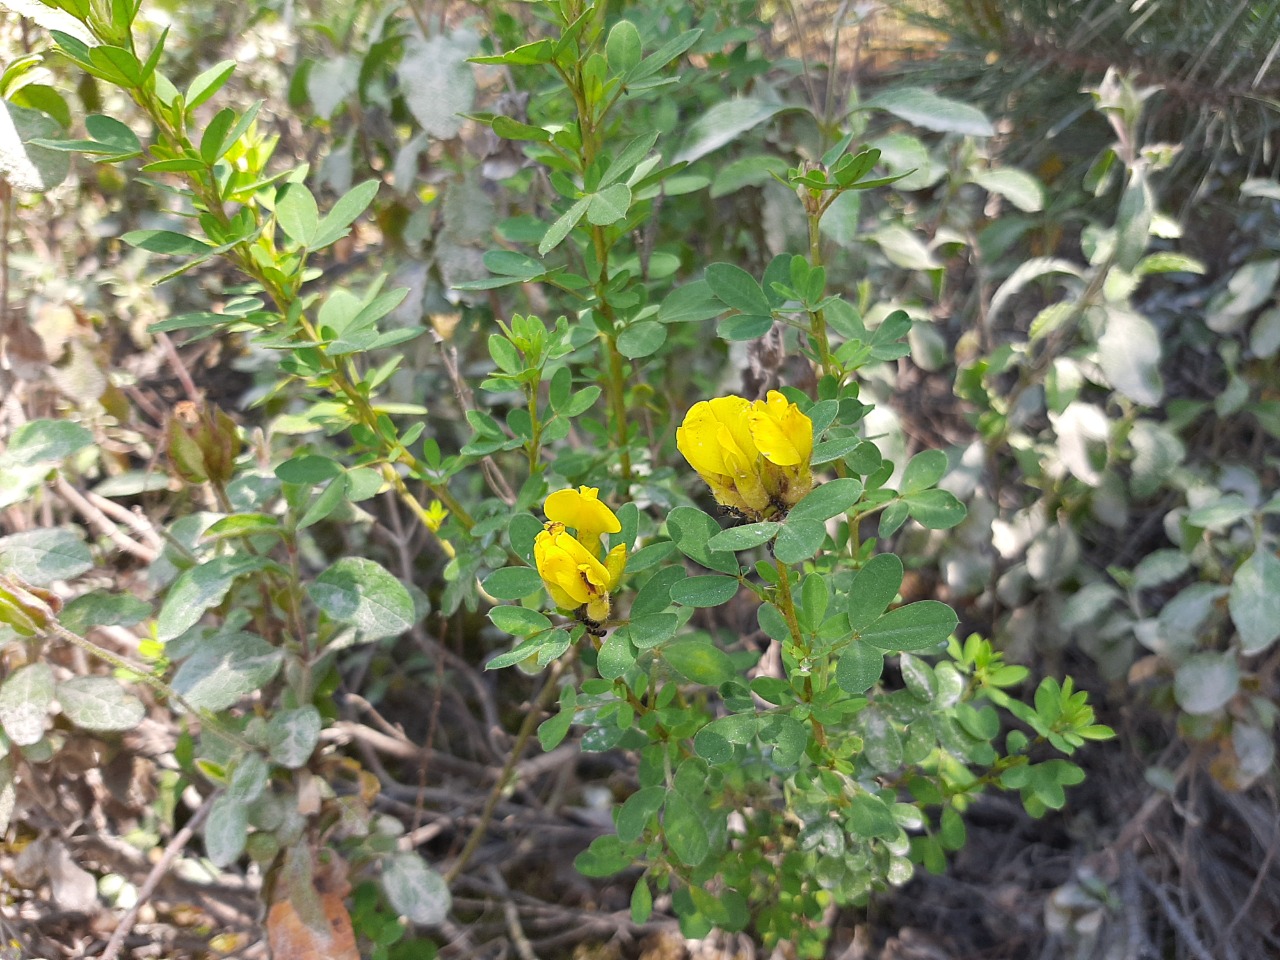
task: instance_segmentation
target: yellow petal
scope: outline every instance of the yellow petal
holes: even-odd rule
[[[756,401],[748,417],[752,438],[765,459],[780,466],[807,464],[812,454],[812,421],[778,391],[770,391],[766,401]]]
[[[577,563],[559,544],[559,538],[563,535],[563,525],[551,524],[535,538],[534,551],[536,567],[555,604],[562,609],[573,609],[585,602],[589,597],[589,593],[583,586],[577,572]]]
[[[562,524],[575,530],[578,541],[597,557],[600,552],[600,541],[602,534],[620,532],[621,525],[615,514],[598,497],[598,489],[582,486],[578,490],[568,489],[551,494],[544,503],[544,511],[549,521]]]
[[[724,449],[719,439],[719,422],[716,418],[711,406],[707,401],[702,401],[689,408],[681,427],[677,429],[677,448],[699,475],[726,475],[728,471],[724,457]]]
[[[611,593],[618,588],[625,570],[627,559],[627,550],[625,544],[617,544],[605,558],[605,566],[608,573],[607,590]]]
[[[715,416],[724,428],[720,433],[721,442],[729,446],[747,463],[753,463],[758,454],[748,423],[748,417],[753,405],[744,398],[732,395],[711,400],[709,404]],[[725,439],[726,432],[731,442]]]

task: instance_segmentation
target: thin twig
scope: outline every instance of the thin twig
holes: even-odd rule
[[[1272,864],[1277,852],[1277,847],[1280,843],[1280,832],[1273,835],[1272,841],[1268,845],[1263,861],[1257,872],[1248,894],[1230,922],[1219,936],[1217,942],[1219,946],[1229,943],[1230,938],[1234,930],[1249,912],[1253,903],[1261,891],[1263,885],[1270,873]]]
[[[1163,889],[1138,868],[1134,871],[1139,882],[1156,900],[1170,923],[1181,937],[1189,950],[1200,960],[1213,960],[1212,956],[1200,940],[1191,923],[1178,909]]]
[[[138,509],[130,510],[115,502],[92,491],[86,491],[85,498],[105,514],[130,528],[141,537],[144,543],[158,551],[162,550],[165,542],[148,518]]]
[[[542,690],[530,709],[518,733],[502,772],[491,791],[480,816],[480,821],[473,830],[457,859],[445,875],[446,882],[451,884],[463,870],[483,840],[494,812],[518,764],[523,750],[542,717],[544,710],[559,696],[559,678],[575,658],[577,647],[572,647],[569,654],[554,662]]]
[[[101,534],[105,536],[124,552],[140,559],[147,564],[152,563],[158,555],[158,550],[139,543],[124,534],[109,517],[83,495],[59,473],[54,482],[55,490]]]
[[[154,334],[184,391],[192,402],[201,403],[204,396],[196,386],[185,364],[173,343],[166,333],[161,332]]]
[[[510,891],[500,873],[494,866],[488,866],[485,871],[486,875],[502,895],[502,907],[511,941],[521,960],[539,960],[521,924],[518,909],[509,896]]]
[[[179,855],[207,817],[216,798],[221,795],[219,790],[208,796],[191,819],[174,835],[153,867],[138,892],[136,901],[126,912],[117,925],[100,956],[102,960],[115,960],[135,922],[142,908],[149,900]]]
[[[449,342],[437,334],[436,339],[446,371],[454,388],[456,398],[464,413],[476,408],[473,393],[460,373],[456,348]],[[504,475],[490,456],[483,456],[480,462],[486,481],[495,494],[509,506],[516,504],[517,496]]]

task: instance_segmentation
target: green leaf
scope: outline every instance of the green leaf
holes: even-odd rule
[[[900,830],[888,805],[878,797],[867,793],[859,793],[850,799],[845,817],[845,821],[851,833],[862,838],[892,840],[899,835]]]
[[[177,256],[206,255],[212,248],[209,244],[192,237],[166,230],[139,230],[126,233],[120,238],[126,243],[149,252]]]
[[[938,601],[926,600],[912,603],[885,614],[860,632],[863,641],[881,649],[894,652],[923,650],[944,642],[958,623],[958,617],[948,605]]]
[[[559,218],[550,227],[539,243],[538,250],[540,256],[544,256],[561,243],[578,223],[586,212],[592,200],[591,195],[578,200]]]
[[[699,115],[688,128],[682,148],[672,160],[676,163],[685,162],[691,163],[730,143],[740,135],[788,108],[785,104],[745,98],[738,98],[717,103]]]
[[[551,139],[551,133],[545,128],[518,121],[510,117],[498,115],[494,117],[491,125],[494,133],[503,140],[546,142]]]
[[[368,641],[401,634],[412,626],[415,619],[414,604],[408,591],[401,582],[373,560],[359,557],[347,557],[337,561],[317,577],[310,590],[310,596],[317,606],[334,620],[354,625]]]
[[[626,217],[632,201],[631,188],[624,183],[615,183],[590,196],[586,215],[589,222],[594,225],[601,226],[610,225]]]
[[[1160,372],[1162,353],[1160,335],[1150,320],[1135,311],[1111,303],[1102,309],[1106,327],[1098,341],[1098,361],[1107,380],[1114,389],[1136,403],[1148,406],[1158,406],[1163,396],[1163,382]]]
[[[572,684],[562,688],[559,703],[559,712],[539,725],[537,733],[540,745],[544,751],[550,751],[560,744],[568,734],[576,715],[576,692]]]
[[[672,566],[659,569],[641,586],[632,602],[631,615],[635,617],[663,612],[671,603],[670,589],[674,583],[687,577],[687,573],[683,566]]]
[[[802,581],[800,593],[801,601],[798,612],[803,625],[810,631],[815,630],[823,622],[830,600],[827,578],[823,574],[815,573],[808,576]]]
[[[228,779],[227,796],[241,804],[251,803],[261,796],[267,785],[270,774],[269,764],[260,752],[253,751],[244,754],[234,763]]]
[[[305,766],[318,744],[322,725],[321,713],[313,706],[309,704],[299,708],[280,710],[268,720],[266,730],[268,747],[271,759],[285,768],[296,769]]]
[[[543,614],[535,610],[519,606],[506,605],[495,607],[488,612],[489,619],[502,631],[516,636],[527,637],[544,630],[550,629],[552,625],[550,620]]]
[[[606,57],[611,71],[617,75],[624,75],[640,63],[642,56],[642,48],[639,30],[634,24],[626,20],[620,20],[610,29],[605,46]]]
[[[811,460],[811,464],[816,466],[840,459],[850,453],[865,441],[856,436],[833,438],[815,444]]]
[[[493,250],[485,253],[482,259],[486,268],[493,273],[526,281],[531,280],[545,273],[545,267],[540,261],[516,251],[504,250]]]
[[[198,171],[205,169],[205,164],[201,161],[189,158],[178,158],[174,159],[157,161],[143,165],[141,169],[144,173],[163,172],[170,172],[181,173]]]
[[[717,324],[716,333],[719,338],[729,341],[744,341],[757,339],[767,334],[774,324],[773,318],[768,316],[760,316],[745,314],[737,314],[725,318]]]
[[[712,294],[711,289],[705,280],[698,280],[674,289],[661,304],[657,318],[659,322],[666,323],[698,322],[723,314],[725,309],[721,301]]]
[[[72,678],[57,685],[56,696],[65,717],[76,726],[84,730],[99,732],[114,732],[132,729],[144,718],[146,710],[139,698],[125,690],[115,678],[99,676],[81,676]]]
[[[705,567],[724,573],[736,575],[738,571],[738,562],[733,553],[725,551],[711,551],[708,547],[708,541],[720,532],[720,527],[712,517],[694,507],[681,506],[670,511],[667,521],[669,533],[678,550]]]
[[[877,532],[879,538],[884,539],[893,535],[902,525],[906,520],[909,514],[909,507],[904,501],[898,500],[889,504],[881,514]]]
[[[337,477],[330,481],[311,504],[297,523],[297,530],[305,529],[327,518],[346,500],[349,488],[349,481],[345,474]]]
[[[706,859],[710,852],[710,842],[706,829],[693,804],[681,794],[673,791],[667,797],[663,814],[664,835],[671,850],[681,862],[690,867],[696,867]]]
[[[505,600],[517,600],[533,594],[541,588],[542,580],[536,569],[529,567],[507,567],[496,571],[488,576],[483,583],[484,590],[495,598]]]
[[[0,685],[0,723],[9,739],[20,747],[34,745],[43,738],[47,713],[54,697],[55,687],[53,673],[47,664],[37,661],[17,668]]]
[[[782,523],[769,521],[733,527],[714,535],[707,543],[708,550],[716,551],[739,551],[755,548],[772,539],[781,528]]]
[[[1130,167],[1131,177],[1123,193],[1117,210],[1115,230],[1115,263],[1121,270],[1132,272],[1150,244],[1150,232],[1155,210],[1155,200],[1143,166]]]
[[[171,682],[172,688],[197,710],[219,711],[228,708],[244,697],[265,687],[279,671],[282,663],[282,653],[258,636],[241,632],[214,635],[201,641],[192,654],[181,663]]]
[[[939,824],[939,839],[944,849],[954,851],[962,849],[966,841],[966,828],[962,817],[952,806],[945,806],[941,812]]]
[[[726,603],[735,596],[739,588],[739,581],[733,577],[713,575],[691,577],[673,584],[670,594],[672,602],[693,607],[712,607]]]
[[[287,483],[303,485],[315,485],[332,479],[342,474],[343,468],[341,464],[330,458],[312,454],[304,454],[284,461],[275,468],[274,473],[277,478]]]
[[[632,70],[629,76],[629,83],[633,86],[640,81],[645,80],[659,72],[695,44],[704,32],[700,29],[694,29],[678,35],[669,40]]]
[[[771,312],[771,306],[760,285],[748,272],[733,264],[722,262],[709,264],[706,270],[705,279],[712,294],[727,306],[739,310],[742,314],[768,316]]]
[[[197,75],[191,82],[184,97],[185,110],[188,116],[196,109],[216,94],[232,75],[236,67],[236,60],[223,60]]]
[[[938,530],[950,529],[963,521],[967,515],[967,509],[954,495],[947,491],[938,489],[930,489],[914,494],[904,496],[903,501],[910,516],[927,529]]]
[[[843,653],[837,665],[836,676],[837,683],[841,689],[850,694],[862,694],[880,680],[884,665],[884,656],[882,652],[862,642],[854,641]]]
[[[203,828],[205,854],[213,864],[219,867],[229,866],[242,855],[248,835],[248,806],[229,794],[224,794],[214,800]]]
[[[647,157],[657,139],[658,131],[651,131],[630,141],[608,165],[597,186],[598,191],[615,182],[632,173],[640,162]]]
[[[628,325],[617,338],[617,346],[619,353],[630,359],[637,359],[649,356],[658,350],[667,339],[667,328],[662,324],[651,320]]]
[[[630,913],[633,924],[641,925],[647,922],[652,915],[653,907],[653,895],[646,880],[643,876],[637,882],[633,890],[630,905]]]
[[[433,138],[444,140],[456,136],[462,127],[464,114],[472,109],[476,91],[475,69],[466,61],[477,45],[478,36],[466,28],[438,32],[424,40],[417,31],[410,31],[403,45],[403,54],[397,66],[399,76],[398,89],[410,111],[426,133]]]
[[[336,202],[329,212],[320,222],[313,238],[313,249],[322,249],[335,242],[348,234],[350,226],[371,204],[379,189],[380,183],[375,180],[368,180],[353,187]]]
[[[1189,714],[1198,715],[1212,714],[1226,706],[1238,692],[1240,683],[1239,667],[1234,653],[1207,652],[1195,655],[1186,660],[1177,670],[1174,681],[1174,695],[1179,706]]]
[[[921,87],[897,87],[884,91],[861,104],[862,109],[881,109],[920,127],[938,132],[958,134],[979,137],[994,136],[995,129],[982,111],[961,102],[940,96]]]
[[[648,823],[661,809],[668,793],[664,786],[649,786],[641,789],[632,794],[619,809],[616,819],[617,837],[625,843],[629,843],[639,839],[643,834]]]
[[[925,450],[913,456],[904,469],[900,486],[900,490],[904,495],[918,493],[936,485],[946,472],[948,461],[945,453],[939,450]]]
[[[717,686],[737,676],[732,661],[726,653],[706,640],[680,640],[661,649],[661,657],[671,668],[692,682],[710,686]]]
[[[130,127],[115,118],[102,115],[91,115],[85,119],[85,127],[90,136],[99,143],[109,147],[121,155],[133,155],[141,151],[141,143]]]
[[[276,202],[276,220],[292,240],[300,246],[309,247],[319,225],[319,209],[314,197],[303,183],[291,183],[286,185]]]
[[[71,580],[92,569],[94,565],[92,557],[79,532],[73,528],[58,527],[54,528],[40,528],[0,538],[0,572],[13,572],[31,585],[44,587],[56,580]]]
[[[620,679],[635,663],[635,650],[630,641],[628,631],[618,630],[610,634],[603,643],[598,654],[596,668],[601,677],[608,680]]]
[[[175,639],[197,623],[207,610],[221,603],[237,578],[263,569],[268,564],[264,557],[249,555],[227,555],[217,557],[183,572],[171,587],[157,616],[156,629],[158,639],[165,642]]]
[[[785,564],[796,564],[808,559],[814,555],[821,546],[826,536],[826,526],[819,520],[800,518],[793,520],[789,517],[778,534],[774,544],[774,555],[777,560]]]
[[[396,912],[414,923],[431,926],[441,924],[447,917],[452,905],[451,896],[445,878],[430,868],[417,853],[405,852],[389,856],[384,861],[380,880],[389,903]]]
[[[1037,212],[1043,209],[1044,199],[1043,189],[1038,181],[1031,175],[1021,170],[1006,167],[1002,168],[979,170],[973,174],[973,181],[989,192],[1002,196],[1020,210],[1029,213]]]
[[[574,860],[574,865],[578,872],[587,877],[605,877],[618,873],[632,865],[633,858],[617,835],[609,834],[595,838],[586,850],[582,851]]]
[[[83,634],[93,626],[132,626],[140,622],[151,614],[151,605],[128,593],[110,593],[104,590],[98,590],[80,596],[69,602],[63,609],[59,618],[62,625],[72,632]]]
[[[823,521],[846,512],[854,506],[863,494],[863,482],[854,478],[838,478],[817,486],[796,504],[788,513],[787,522],[803,519]]]
[[[1241,652],[1246,655],[1258,654],[1268,649],[1280,636],[1280,562],[1269,548],[1262,547],[1256,550],[1236,571],[1232,581],[1229,597],[1229,612],[1241,638]]]
[[[38,419],[26,422],[12,432],[6,450],[0,456],[0,462],[22,466],[42,462],[58,462],[93,444],[93,433],[82,424],[71,420]]]
[[[785,768],[798,763],[809,743],[809,727],[792,717],[786,716],[774,716],[761,723],[760,738],[774,745],[772,760],[777,765]]]
[[[485,664],[485,671],[501,669],[536,657],[540,663],[544,661],[548,662],[561,654],[569,646],[570,638],[567,631],[560,629],[554,629],[541,634],[537,634],[525,640],[513,649],[493,656]]]
[[[898,731],[883,711],[873,706],[864,710],[859,714],[864,742],[863,754],[874,769],[882,773],[889,774],[895,772],[902,765],[904,756],[902,739]]]
[[[90,141],[65,141],[61,139],[62,130],[53,119],[34,109],[27,109],[14,103],[0,100],[0,121],[7,129],[4,142],[0,144],[0,163],[6,180],[16,189],[37,192],[51,190],[65,179],[70,168],[68,153],[80,151],[110,155],[113,150]]]
[[[1224,530],[1239,521],[1251,515],[1253,511],[1251,506],[1239,493],[1228,493],[1214,501],[1192,510],[1185,516],[1185,522],[1191,526],[1211,530]]]
[[[225,152],[224,144],[230,130],[235,123],[236,117],[235,111],[228,107],[224,107],[216,113],[210,121],[201,137],[199,148],[200,156],[205,163],[211,165],[217,161]]]
[[[680,619],[675,613],[653,613],[641,616],[633,616],[629,624],[628,630],[632,644],[638,649],[649,649],[672,638],[680,624]]]

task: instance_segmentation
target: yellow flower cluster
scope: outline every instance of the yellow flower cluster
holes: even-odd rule
[[[812,489],[813,422],[780,393],[771,390],[765,400],[751,402],[735,395],[695,403],[676,432],[678,449],[712,490],[717,502],[755,521],[781,517]],[[552,600],[560,609],[573,612],[595,634],[611,614],[611,594],[618,589],[627,563],[627,546],[621,543],[605,553],[603,535],[621,532],[621,523],[611,509],[599,499],[599,489],[584,486],[552,493],[544,503],[546,523],[534,542],[535,566]]]
[[[535,539],[534,556],[537,569],[552,599],[560,609],[582,611],[583,618],[590,628],[608,619],[611,606],[610,595],[619,585],[626,565],[627,551],[625,544],[619,544],[603,556],[602,534],[620,532],[621,525],[617,517],[598,497],[598,488],[583,487],[552,493],[545,502],[544,511],[548,522]]]
[[[751,402],[739,396],[727,396],[697,403],[690,409],[677,433],[677,448],[710,488],[719,503],[755,521],[781,516],[813,488],[810,460],[813,448],[813,422],[779,391],[770,391],[765,400]]]

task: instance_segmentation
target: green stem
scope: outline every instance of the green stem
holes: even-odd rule
[[[792,635],[797,654],[807,659],[810,652],[799,623],[789,579],[788,565],[775,560],[775,564],[779,577],[778,589],[776,595],[777,604],[782,613]],[[813,730],[815,740],[820,747],[825,749],[828,744],[823,724],[810,715],[809,721]],[[806,676],[804,684],[804,701],[811,703],[814,693],[811,676]]]
[[[321,349],[317,349],[327,377],[335,389],[346,398],[357,421],[379,439],[388,458],[405,466],[424,483],[467,531],[475,524],[469,513],[444,485],[431,480],[425,466],[404,447],[387,442],[379,430],[378,415],[369,400],[355,385],[339,359],[330,357]],[[287,317],[298,295],[297,290],[289,290],[268,276],[253,258],[247,242],[232,248],[232,260],[240,270],[259,284],[271,299],[282,316]],[[194,149],[183,128],[173,123],[151,89],[134,87],[129,91],[136,102],[150,117],[167,140],[181,153]],[[230,222],[216,186],[217,180],[211,164],[197,175],[187,177],[194,193],[207,211],[225,228]],[[450,558],[457,553],[433,528],[425,523],[426,512],[398,477],[394,480],[389,477],[398,494],[419,520],[425,524]],[[299,324],[311,346],[319,347],[323,340],[306,316],[299,314]]]
[[[777,604],[785,619],[796,647],[803,655],[807,655],[807,648],[804,643],[802,630],[799,624],[789,580],[789,574],[787,565],[775,559],[775,565],[779,575],[778,589],[776,593]]]
[[[542,714],[559,696],[558,678],[571,666],[577,655],[578,647],[573,645],[566,656],[553,662],[546,681],[535,702],[531,706],[518,732],[508,758],[487,799],[478,820],[457,859],[445,874],[446,885],[451,886],[471,859],[486,835],[497,805],[506,789],[526,745],[542,718]]]
[[[74,645],[118,670],[131,674],[165,698],[179,704],[192,716],[197,718],[208,732],[246,751],[255,751],[256,747],[224,727],[208,713],[199,710],[171,687],[153,674],[143,665],[135,664],[87,639],[76,634],[56,622],[52,622],[43,628],[45,632]]]
[[[831,354],[829,336],[827,330],[824,310],[810,311],[810,331],[818,352],[822,375],[837,373],[836,365]],[[808,218],[809,248],[809,256],[811,267],[819,267],[823,265],[820,230],[821,212],[810,214]]]

